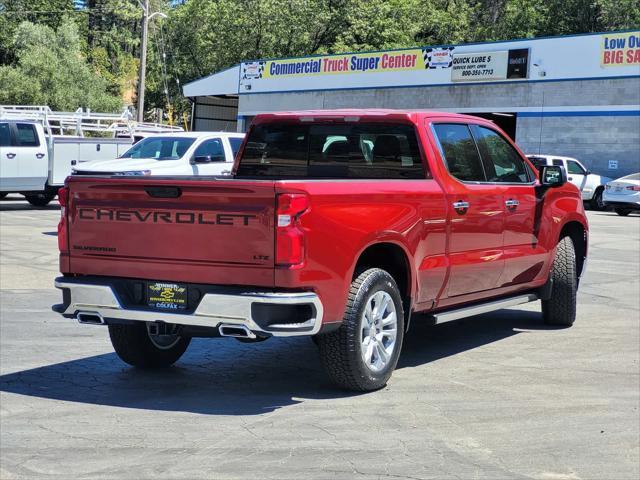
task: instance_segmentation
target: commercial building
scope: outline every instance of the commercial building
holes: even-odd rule
[[[349,108],[429,109],[465,113],[489,118],[511,135],[526,152],[577,157],[594,171],[614,178],[628,173],[640,171],[640,31],[631,31],[434,47],[422,47],[385,51],[249,61],[185,85],[183,93],[193,101],[192,127],[197,130],[246,130],[253,116],[259,113],[287,110]]]

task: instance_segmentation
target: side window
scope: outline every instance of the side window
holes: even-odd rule
[[[569,160],[567,161],[567,165],[568,173],[570,174],[585,175],[586,173],[584,169],[576,162],[574,161]]]
[[[434,128],[439,145],[449,171],[453,176],[462,181],[485,181],[485,177],[479,153],[468,126],[464,124],[435,124]]]
[[[207,140],[197,147],[194,155],[195,157],[204,156],[210,156],[213,161],[225,162],[225,156],[223,147],[221,139],[217,139],[213,139]]]
[[[241,138],[234,137],[230,137],[229,140],[233,155],[236,156],[238,152],[243,141],[243,139]]]
[[[547,159],[543,157],[530,156],[528,157],[532,164],[536,167],[546,166],[547,164]]]
[[[563,166],[564,168],[564,164],[563,160],[557,159],[553,159],[552,162],[554,166]]]
[[[10,146],[11,145],[11,141],[10,126],[8,123],[0,123],[0,147],[6,146]]]
[[[17,123],[16,128],[18,145],[26,147],[37,147],[40,145],[35,126],[31,124],[27,124]]]
[[[409,179],[420,179],[425,177],[415,131],[412,126],[399,125],[344,124],[346,125],[311,125],[309,132],[309,171],[311,175],[321,177]]]
[[[485,127],[474,125],[472,128],[475,136],[478,142],[478,146],[484,160],[484,164],[487,174],[488,181],[493,182],[516,183],[525,183],[529,182],[529,174],[524,161],[515,149],[497,132],[491,129]]]

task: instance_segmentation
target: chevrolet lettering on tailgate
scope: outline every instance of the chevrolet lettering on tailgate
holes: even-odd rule
[[[133,210],[108,209],[100,208],[96,209],[92,208],[79,208],[79,217],[81,220],[153,223],[198,224],[241,226],[248,226],[250,219],[258,218],[254,215],[222,213],[204,213],[161,211],[153,211],[141,212]]]

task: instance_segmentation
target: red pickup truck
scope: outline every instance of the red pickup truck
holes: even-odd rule
[[[273,113],[256,116],[235,163],[233,178],[193,177],[182,178],[73,176],[59,193],[62,209],[58,233],[61,276],[54,281],[64,300],[54,310],[81,323],[106,324],[116,353],[127,363],[141,367],[165,367],[178,360],[193,337],[233,337],[249,343],[277,336],[313,336],[328,375],[339,387],[370,391],[384,386],[395,368],[412,314],[421,312],[420,321],[443,322],[541,299],[543,320],[550,324],[571,326],[576,315],[576,290],[587,256],[588,227],[579,190],[568,182],[562,166],[543,166],[538,172],[516,145],[493,123],[476,117],[448,113],[383,110],[345,110]]]

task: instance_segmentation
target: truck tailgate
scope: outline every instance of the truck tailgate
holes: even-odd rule
[[[274,279],[274,222],[275,194],[273,182],[205,179],[95,178],[70,177],[68,184],[70,189],[68,215],[69,221],[70,273],[115,276],[231,285],[235,284],[272,286]]]

